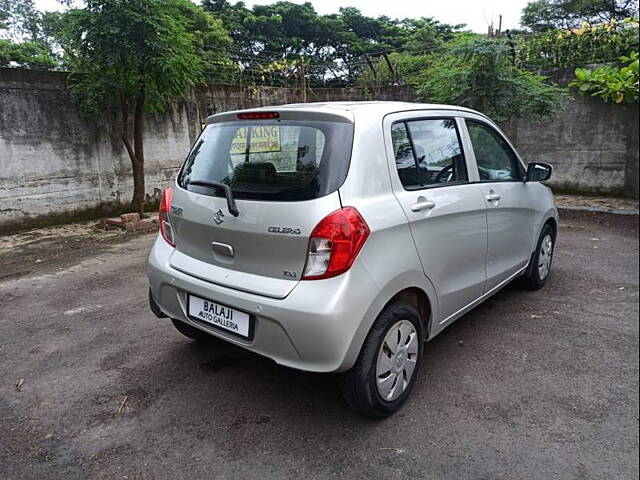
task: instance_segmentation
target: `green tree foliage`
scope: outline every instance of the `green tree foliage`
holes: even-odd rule
[[[54,53],[50,39],[44,31],[51,22],[51,15],[37,11],[32,0],[0,0],[0,67],[15,67],[41,69],[53,69],[59,65],[59,60]]]
[[[594,69],[577,68],[575,72],[577,78],[568,85],[577,88],[580,93],[584,95],[589,94],[592,96],[602,98],[605,102],[612,101],[616,103],[637,103],[639,95],[639,67],[638,52],[632,52],[631,56],[624,56],[620,58],[621,66],[601,66]]]
[[[58,66],[58,61],[48,48],[37,42],[33,42],[27,41],[15,43],[8,40],[0,39],[0,67],[7,66],[43,70],[52,69]]]
[[[515,67],[512,62],[512,53],[509,46],[500,39],[494,39],[472,34],[460,35],[449,44],[444,52],[436,57],[424,74],[424,81],[418,85],[419,93],[429,102],[461,105],[476,109],[488,115],[502,125],[515,117],[534,115],[548,115],[555,111],[563,95],[563,89],[546,83],[544,77]]]
[[[33,0],[0,0],[0,28],[3,37],[17,42],[22,40],[26,37],[33,38],[36,36],[38,28],[38,12],[35,8]]]
[[[613,20],[620,21],[638,16],[638,2],[634,0],[535,0],[527,4],[523,10],[521,24],[533,31],[544,31],[556,29],[568,29],[580,27],[584,21],[590,24],[599,23],[607,23]]]
[[[374,18],[365,16],[356,8],[341,8],[338,14],[318,15],[311,3],[297,4],[285,1],[267,5],[257,5],[250,9],[240,2],[233,5],[225,0],[203,0],[203,7],[222,20],[234,41],[232,56],[235,64],[241,66],[246,75],[258,75],[269,69],[269,80],[276,84],[290,73],[292,65],[305,64],[305,73],[310,85],[352,83],[369,69],[370,62],[376,60],[379,53],[407,49],[423,52],[432,50],[463,26],[442,24],[432,18],[395,20],[384,16]]]
[[[203,81],[208,59],[216,52],[222,54],[221,45],[212,45],[211,42],[224,41],[226,37],[219,22],[187,0],[87,0],[85,8],[68,10],[62,17],[58,37],[63,48],[67,65],[80,74],[74,76],[72,92],[85,114],[99,114],[105,106],[118,105],[121,115],[121,138],[132,163],[134,182],[133,204],[138,212],[143,213],[145,200],[144,177],[144,150],[143,145],[144,111],[161,111],[168,102],[187,93],[190,88]],[[133,115],[132,125],[128,118],[132,111]]]

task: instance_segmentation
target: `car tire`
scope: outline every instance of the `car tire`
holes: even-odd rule
[[[536,250],[532,255],[530,263],[522,279],[522,283],[524,287],[530,290],[538,290],[543,287],[549,277],[550,273],[555,245],[555,235],[553,230],[549,224],[545,224],[543,228],[537,243]]]
[[[372,418],[384,418],[396,412],[405,402],[412,390],[419,373],[423,350],[424,327],[418,312],[413,305],[403,302],[394,302],[383,310],[374,323],[364,343],[355,365],[342,376],[341,383],[344,399],[350,407],[359,413]],[[407,382],[407,375],[409,368],[411,371]],[[395,349],[393,344],[397,338]],[[407,334],[406,339],[401,336]]]
[[[198,342],[211,342],[215,340],[215,337],[201,330],[191,326],[184,322],[176,319],[171,319],[174,326],[181,334]]]

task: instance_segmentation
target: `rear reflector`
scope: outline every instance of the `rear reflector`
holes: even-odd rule
[[[308,248],[307,259],[303,276],[303,280],[310,280],[330,278],[345,272],[350,268],[369,235],[370,230],[365,221],[354,207],[345,207],[328,215],[315,227],[311,234]]]
[[[175,247],[175,243],[172,226],[169,217],[169,213],[172,201],[172,195],[173,191],[172,187],[167,187],[162,194],[159,211],[159,224],[160,232],[164,240],[173,247]]]
[[[275,112],[244,112],[237,114],[237,118],[241,120],[250,120],[271,119],[276,119],[280,117],[279,113]]]

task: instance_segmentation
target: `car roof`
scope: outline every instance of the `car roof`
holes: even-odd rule
[[[325,108],[347,111],[358,112],[365,110],[369,113],[385,114],[402,111],[419,110],[443,110],[466,111],[474,113],[479,113],[465,107],[450,105],[422,103],[394,101],[332,101],[328,102],[297,103],[281,105],[276,107],[259,107],[260,110],[272,108],[302,109]]]
[[[368,116],[373,115],[378,117],[397,112],[421,110],[445,110],[472,113],[485,117],[485,115],[474,110],[461,106],[437,104],[391,101],[332,101],[326,102],[299,103],[258,107],[217,114],[208,118],[208,123],[219,121],[228,121],[240,111],[287,111],[292,113],[297,112],[312,112],[320,114],[329,114],[333,112],[337,115],[349,118],[363,115]]]

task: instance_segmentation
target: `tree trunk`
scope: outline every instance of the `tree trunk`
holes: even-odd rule
[[[129,108],[129,103],[125,97],[121,98],[122,129],[121,134],[121,138],[129,156],[132,166],[134,190],[132,201],[132,205],[136,212],[143,216],[145,203],[144,153],[143,144],[144,116],[144,104],[145,100],[144,93],[141,91],[140,95],[136,98],[134,114],[133,137],[133,147],[130,141]]]
[[[144,215],[145,197],[144,157],[143,139],[144,125],[144,107],[145,99],[143,90],[136,100],[134,116],[134,140],[135,160],[132,164],[134,185],[133,202],[134,207],[141,217]]]

